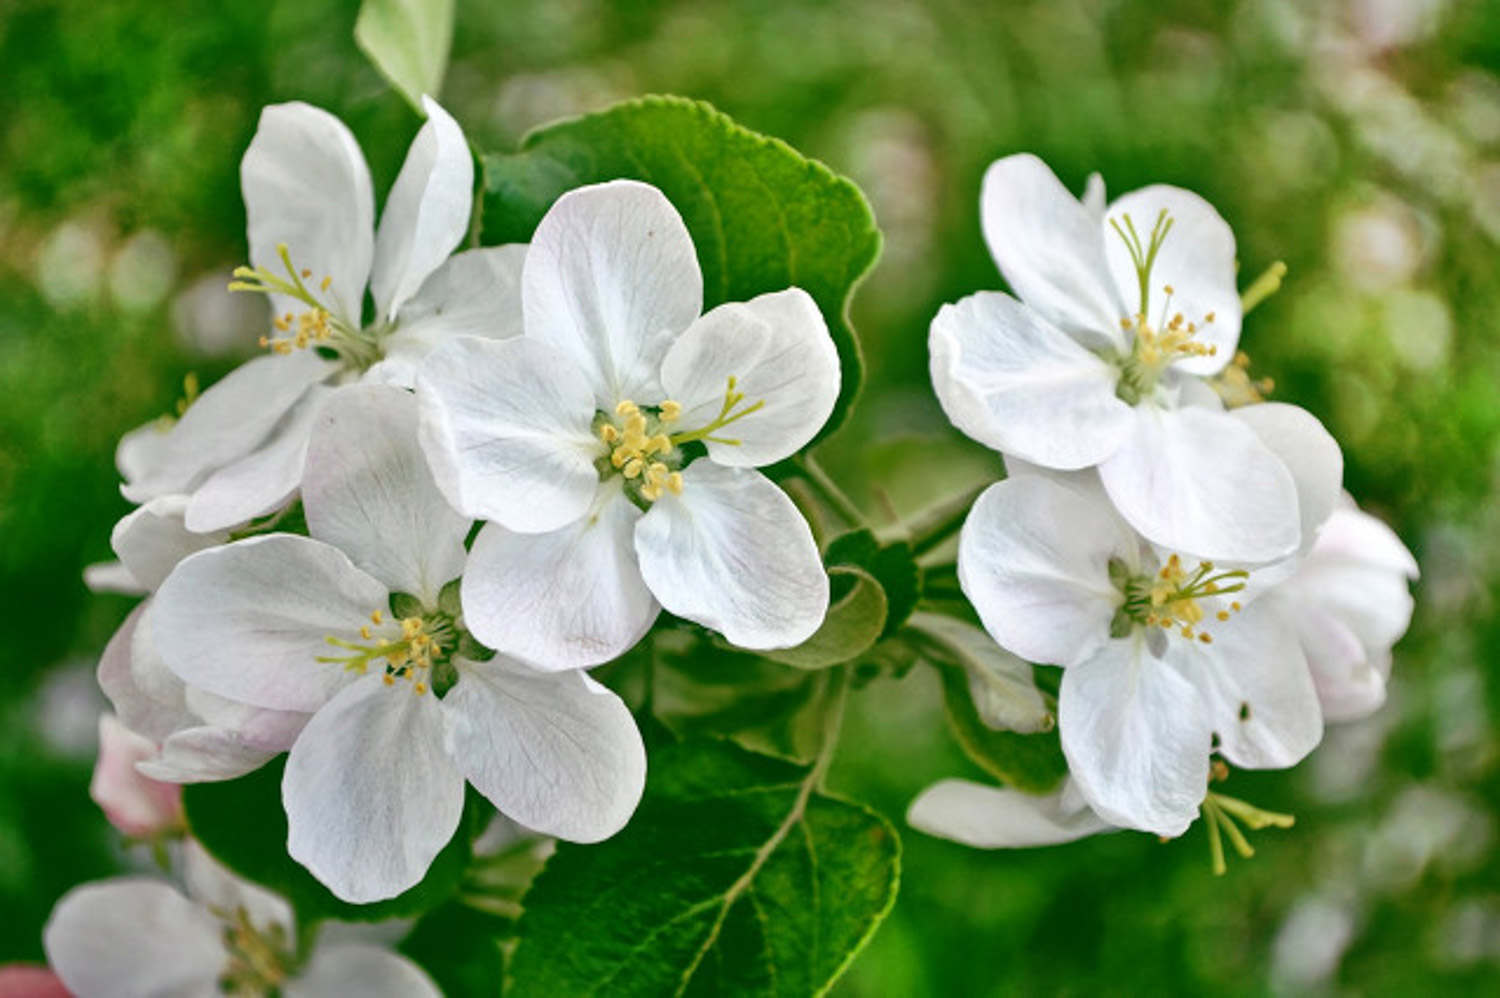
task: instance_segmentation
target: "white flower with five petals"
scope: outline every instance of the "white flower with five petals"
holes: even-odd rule
[[[590,666],[624,653],[647,631],[661,608],[719,631],[737,646],[762,649],[795,645],[814,633],[826,613],[829,586],[810,529],[788,497],[755,468],[788,458],[812,439],[831,413],[841,383],[836,351],[816,304],[796,287],[702,312],[703,281],[691,239],[678,213],[657,189],[634,181],[616,181],[565,193],[541,220],[521,276],[525,335],[504,341],[454,340],[433,351],[418,376],[424,443],[440,487],[458,509],[487,523],[474,545],[463,582],[463,609],[473,633],[488,645],[548,667]]]
[[[1208,790],[1210,755],[1216,748],[1230,762],[1245,768],[1282,768],[1301,760],[1321,739],[1322,718],[1312,678],[1294,631],[1269,600],[1248,601],[1247,572],[1165,552],[1142,537],[1117,514],[1095,479],[1031,474],[996,483],[978,499],[960,535],[960,583],[990,634],[1003,647],[1031,661],[1064,666],[1057,719],[1072,778],[1094,812],[1108,823],[1175,837],[1191,824]]]
[[[119,458],[126,497],[138,503],[169,494],[187,494],[186,526],[200,532],[230,527],[283,506],[297,490],[318,405],[329,392],[365,379],[411,386],[416,364],[435,343],[453,335],[511,336],[520,330],[516,288],[525,247],[509,246],[450,254],[468,232],[473,182],[472,156],[458,124],[431,98],[423,100],[429,119],[415,138],[376,227],[369,169],[351,132],[334,115],[300,102],[268,106],[241,165],[252,267],[237,269],[234,288],[267,292],[275,312],[275,331],[263,341],[270,352],[243,365],[197,397],[169,429],[141,427],[123,439]],[[367,285],[377,308],[369,324],[362,313]]]
[[[543,672],[472,645],[449,583],[463,572],[468,521],[450,509],[432,481],[417,442],[416,400],[408,391],[368,384],[343,391],[323,408],[310,450],[303,497],[310,537],[272,533],[201,552],[179,564],[157,594],[151,629],[169,667],[191,684],[254,707],[313,714],[291,748],[283,784],[291,854],[345,901],[368,902],[393,896],[417,883],[459,825],[467,780],[513,820],[541,832],[576,841],[596,841],[617,832],[633,811],[644,786],[645,752],[633,719],[619,698],[578,671]]]
[[[1235,283],[1235,241],[1227,224],[1207,202],[1191,192],[1168,186],[1144,187],[1106,205],[1097,186],[1083,203],[1071,196],[1041,160],[1023,153],[993,163],[982,191],[982,224],[991,253],[1017,297],[985,291],[943,308],[932,322],[929,342],[933,385],[947,415],[959,429],[988,446],[1046,468],[1068,470],[1096,467],[1105,490],[1126,521],[1149,540],[1175,550],[1223,560],[1264,562],[1292,554],[1301,542],[1295,482],[1289,470],[1250,429],[1227,419],[1205,378],[1222,370],[1235,356],[1242,311]]]

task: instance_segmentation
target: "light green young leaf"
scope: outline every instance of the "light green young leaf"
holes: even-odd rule
[[[920,612],[909,617],[908,626],[967,671],[971,698],[979,718],[990,728],[1028,734],[1050,730],[1057,723],[1052,710],[1036,686],[1031,665],[1003,649],[982,629],[962,620],[936,613]]]
[[[847,592],[831,602],[823,623],[817,631],[802,644],[791,648],[767,651],[760,653],[774,661],[804,669],[822,669],[850,660],[872,647],[884,631],[888,608],[887,597],[880,583],[863,569],[848,565],[838,565],[827,570],[836,592],[841,580],[848,586]]]
[[[952,665],[939,665],[938,669],[943,687],[945,711],[950,730],[969,759],[994,778],[1026,792],[1045,793],[1055,788],[1067,773],[1067,767],[1056,729],[1029,734],[994,729],[982,720],[974,703],[967,669]]]
[[[832,433],[844,419],[862,380],[864,363],[846,311],[853,288],[874,263],[881,243],[870,208],[858,187],[780,141],[750,131],[704,103],[673,97],[649,97],[622,103],[605,111],[549,125],[527,136],[518,153],[484,155],[482,241],[487,245],[528,242],[542,216],[558,196],[576,186],[630,177],[659,187],[681,214],[694,242],[704,276],[704,309],[796,285],[808,292],[822,311],[839,354],[843,380],[838,400],[818,439]]]
[[[517,998],[551,998],[558,995],[624,996],[736,995],[791,998],[825,994],[871,936],[894,902],[899,876],[899,844],[894,827],[871,810],[815,791],[819,767],[805,768],[714,741],[691,741],[656,748],[642,806],[624,831],[600,845],[561,844],[525,898],[509,993]]]
[[[454,0],[363,0],[354,28],[355,42],[391,85],[407,99],[420,115],[426,116],[420,101],[423,94],[438,98],[447,66],[454,26]]]

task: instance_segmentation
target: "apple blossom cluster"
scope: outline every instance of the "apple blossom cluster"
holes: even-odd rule
[[[1265,399],[1237,348],[1243,311],[1232,232],[1211,206],[1186,190],[1152,186],[1107,203],[1098,181],[1077,201],[1034,156],[1012,156],[991,166],[981,198],[984,235],[1014,296],[984,291],[939,311],[929,332],[933,388],[954,426],[1003,455],[1009,476],[959,508],[956,576],[984,631],[927,594],[881,595],[877,620],[848,619],[858,601],[830,581],[834,547],[783,487],[787,465],[801,467],[850,528],[843,540],[898,558],[917,580],[916,540],[878,536],[804,454],[831,421],[849,376],[820,302],[795,283],[707,308],[701,245],[662,190],[631,178],[575,185],[550,202],[528,243],[472,249],[475,165],[462,129],[434,99],[422,99],[425,116],[376,223],[371,175],[352,133],[332,114],[299,102],[267,107],[240,167],[250,253],[228,290],[266,296],[273,310],[260,355],[121,441],[116,459],[132,509],[110,536],[119,562],[90,569],[90,584],[142,596],[104,651],[97,677],[115,712],[104,719],[93,796],[125,835],[153,842],[184,888],[138,877],[77,888],[58,903],[45,935],[53,970],[79,996],[127,993],[433,994],[422,970],[367,938],[298,930],[289,902],[222,871],[196,841],[181,786],[241,779],[285,756],[280,783],[286,854],[343,904],[372,905],[420,887],[478,799],[534,835],[594,845],[624,830],[648,791],[645,726],[658,724],[649,684],[636,710],[589,670],[624,660],[651,635],[671,627],[717,655],[728,646],[783,669],[838,667],[840,712],[853,666],[882,637],[964,663],[971,705],[983,725],[1060,739],[1070,776],[1050,795],[945,779],[911,805],[911,825],[981,847],[1041,845],[1118,827],[1177,837],[1198,817],[1247,850],[1241,830],[1287,819],[1212,790],[1229,767],[1288,768],[1316,747],[1325,723],[1360,718],[1382,703],[1392,648],[1410,618],[1416,564],[1395,535],[1343,494],[1340,448],[1309,412]],[[822,717],[825,741],[777,832],[726,896],[737,898],[803,815],[832,755],[839,720]],[[835,575],[898,591],[872,559]],[[1063,667],[1056,705],[1037,687],[1031,664]]]
[[[1416,564],[1396,536],[1343,493],[1341,450],[1315,417],[1295,406],[1263,401],[1237,349],[1242,316],[1233,234],[1215,209],[1192,192],[1165,186],[1146,187],[1107,203],[1097,175],[1081,201],[1072,197],[1040,159],[1016,154],[990,166],[982,193],[982,228],[998,268],[1019,297],[983,291],[941,310],[930,327],[931,375],[943,409],[958,428],[1004,455],[1009,477],[981,494],[962,528],[957,563],[962,589],[997,644],[1028,661],[1063,667],[1056,720],[1071,776],[1056,794],[1038,797],[964,781],[946,780],[926,790],[910,807],[910,823],[932,833],[987,847],[1046,844],[1118,826],[1177,837],[1202,813],[1222,870],[1221,830],[1242,853],[1249,849],[1236,820],[1255,828],[1291,821],[1211,790],[1229,768],[1272,769],[1294,766],[1319,743],[1325,721],[1356,720],[1382,703],[1392,647],[1409,623]]]

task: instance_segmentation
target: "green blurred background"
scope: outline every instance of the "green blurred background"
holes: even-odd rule
[[[1044,0],[1034,3],[734,0],[460,4],[445,102],[480,148],[507,149],[531,126],[649,91],[697,96],[849,174],[868,192],[886,237],[885,255],[853,305],[872,376],[853,424],[823,447],[822,459],[878,510],[881,490],[900,508],[917,500],[888,439],[929,439],[956,479],[994,473],[992,458],[948,439],[926,381],[926,323],[940,303],[1000,283],[977,232],[977,186],[988,161],[1020,149],[1040,153],[1074,190],[1097,169],[1115,194],[1157,180],[1190,187],[1213,201],[1235,229],[1247,278],[1278,258],[1291,266],[1285,288],[1247,320],[1243,344],[1280,398],[1311,408],[1345,445],[1348,488],[1399,531],[1422,563],[1416,622],[1398,652],[1389,704],[1370,721],[1330,731],[1315,756],[1288,773],[1235,775],[1230,791],[1299,817],[1295,830],[1257,834],[1258,855],[1213,878],[1201,828],[1173,843],[1122,833],[1047,851],[984,854],[907,832],[903,891],[894,913],[836,991],[844,996],[1048,993],[1468,992],[1500,983],[1500,757],[1494,720],[1500,696],[1500,250],[1500,4],[1454,0]],[[125,868],[132,859],[86,797],[99,699],[92,664],[129,601],[85,593],[80,568],[108,556],[109,526],[126,511],[110,456],[119,433],[171,408],[187,371],[212,380],[250,352],[264,321],[260,303],[228,296],[223,281],[246,253],[237,168],[262,104],[300,98],[337,112],[357,133],[384,190],[418,121],[353,46],[354,3],[189,4],[162,0],[11,0],[0,7],[0,606],[4,637],[0,735],[0,960],[41,958],[39,928],[56,897],[74,883]],[[899,817],[920,787],[944,775],[975,775],[944,731],[933,677],[921,671],[861,692],[832,784]]]

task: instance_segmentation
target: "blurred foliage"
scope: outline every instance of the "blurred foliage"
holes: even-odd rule
[[[1397,652],[1391,703],[1370,722],[1330,732],[1319,752],[1291,773],[1235,775],[1229,792],[1299,816],[1295,830],[1257,835],[1258,856],[1212,878],[1201,830],[1171,844],[1121,833],[1042,852],[981,853],[905,831],[904,886],[894,912],[837,990],[841,995],[1155,992],[1231,994],[1325,986],[1346,993],[1466,992],[1494,980],[1500,961],[1500,760],[1494,719],[1500,706],[1500,462],[1500,77],[1500,5],[1479,0],[1052,0],[984,5],[950,0],[702,0],[485,4],[461,0],[444,100],[480,150],[509,150],[531,126],[647,92],[697,97],[853,177],[868,193],[885,236],[883,259],[853,299],[870,378],[850,424],[823,447],[822,462],[873,510],[911,510],[936,489],[993,475],[995,461],[949,434],[926,384],[925,324],[940,303],[1000,283],[977,230],[978,179],[992,158],[1021,149],[1040,153],[1075,190],[1097,169],[1116,193],[1157,180],[1192,187],[1214,202],[1236,230],[1247,280],[1277,258],[1291,266],[1284,289],[1247,319],[1243,344],[1281,397],[1312,409],[1345,445],[1349,488],[1402,534],[1423,564],[1416,624]],[[351,125],[369,156],[378,191],[390,182],[418,120],[354,46],[355,3],[11,0],[0,13],[0,604],[8,615],[8,680],[0,700],[0,908],[8,913],[0,959],[40,958],[39,926],[67,885],[142,861],[115,841],[85,795],[98,700],[87,670],[129,601],[84,594],[81,566],[108,556],[108,528],[124,511],[110,457],[118,434],[171,408],[189,370],[209,383],[251,347],[264,317],[221,289],[245,249],[236,169],[262,104],[299,98],[330,108]],[[983,776],[945,730],[938,676],[923,668],[857,689],[830,784],[899,819],[915,792],[941,775]]]

